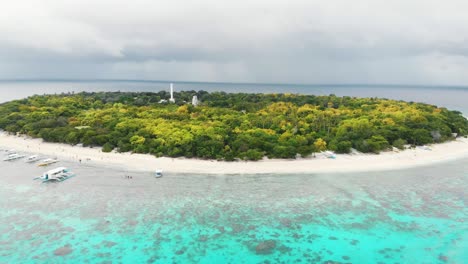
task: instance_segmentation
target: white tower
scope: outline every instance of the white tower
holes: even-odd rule
[[[197,95],[194,95],[192,99],[192,104],[193,106],[197,106],[199,102],[198,101]]]
[[[174,84],[170,83],[170,97],[169,101],[172,103],[175,103],[175,100],[173,96],[173,85]]]

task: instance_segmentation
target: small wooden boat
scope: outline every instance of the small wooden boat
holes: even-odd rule
[[[46,159],[42,161],[40,161],[42,162],[38,164],[38,166],[43,167],[48,166],[55,163],[60,162],[56,159],[52,159],[48,158],[50,159]]]

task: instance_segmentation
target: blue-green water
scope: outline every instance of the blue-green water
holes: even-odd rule
[[[167,175],[157,180],[146,173],[106,169],[88,164],[62,163],[78,172],[79,176],[59,184],[41,184],[30,179],[40,173],[44,170],[21,162],[0,162],[0,263],[272,263],[363,263],[465,263],[468,258],[468,211],[466,206],[468,183],[468,159],[425,167],[389,172],[339,174],[277,175]],[[133,179],[126,179],[124,175],[131,175]]]

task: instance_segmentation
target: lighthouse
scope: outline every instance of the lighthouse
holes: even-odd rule
[[[170,83],[170,97],[169,102],[174,103],[175,103],[175,100],[173,94],[173,83]]]
[[[194,95],[192,99],[192,104],[193,106],[197,106],[199,102],[197,96],[198,95]]]

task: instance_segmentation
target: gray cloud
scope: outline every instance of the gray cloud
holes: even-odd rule
[[[401,0],[389,1],[379,0],[283,1],[279,0],[229,1],[204,0],[198,1],[155,1],[145,0],[123,1],[22,0],[2,4],[0,15],[0,78],[110,78],[258,82],[347,83],[391,83],[467,85],[468,80],[468,18],[464,13],[468,8],[468,2],[460,0]]]

